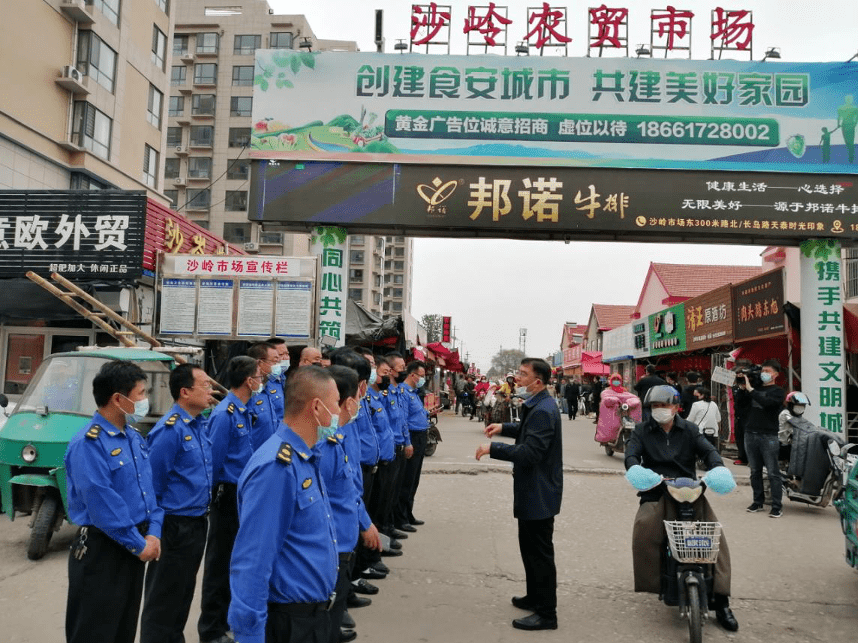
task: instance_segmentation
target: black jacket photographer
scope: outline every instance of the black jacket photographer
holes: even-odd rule
[[[738,453],[737,459],[733,464],[742,465],[747,465],[748,461],[745,446],[744,436],[751,404],[751,396],[744,386],[744,379],[739,375],[750,372],[752,383],[756,382],[759,387],[760,383],[759,378],[760,368],[756,366],[748,359],[738,359],[734,368],[737,376],[735,384],[732,389],[734,404],[735,425],[734,426],[735,442]]]

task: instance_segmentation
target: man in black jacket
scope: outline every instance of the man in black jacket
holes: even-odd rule
[[[514,484],[514,515],[518,521],[519,546],[526,576],[527,594],[522,597],[513,597],[512,602],[514,606],[535,612],[529,616],[513,620],[513,626],[518,629],[530,630],[557,629],[556,571],[553,542],[554,516],[560,512],[563,482],[562,463],[561,420],[558,408],[546,389],[551,373],[549,364],[542,359],[526,358],[521,363],[516,380],[518,387],[515,394],[526,399],[521,408],[521,421],[513,423],[491,424],[484,429],[487,437],[499,434],[516,439],[514,444],[493,442],[479,446],[476,452],[477,461],[486,454],[495,459],[513,462]]]
[[[695,371],[688,371],[686,374],[686,378],[688,385],[682,388],[681,395],[681,406],[680,415],[683,419],[687,419],[690,412],[691,407],[696,400],[694,393],[695,389],[699,386],[699,374]]]
[[[568,416],[570,420],[576,419],[579,403],[580,387],[576,380],[570,379],[567,383],[564,392],[564,396],[567,402],[568,408]]]
[[[753,493],[753,503],[747,508],[747,512],[758,512],[763,509],[764,495],[762,469],[765,465],[771,490],[772,504],[769,518],[779,518],[782,514],[782,481],[779,469],[778,458],[780,446],[778,438],[778,416],[783,407],[786,394],[784,389],[776,385],[775,381],[781,369],[780,363],[774,359],[763,361],[760,377],[763,386],[754,388],[746,374],[739,375],[737,381],[743,381],[743,388],[750,394],[751,402],[745,427],[745,449],[750,470],[750,480]]]
[[[647,392],[654,386],[665,385],[666,381],[657,375],[655,365],[650,364],[646,366],[646,375],[637,382],[634,387],[635,392],[642,402],[646,397]],[[643,420],[646,421],[650,416],[650,409],[644,406],[643,413]]]

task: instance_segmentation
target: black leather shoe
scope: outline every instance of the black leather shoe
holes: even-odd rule
[[[350,593],[347,599],[346,603],[348,608],[357,608],[369,606],[372,602],[372,600],[368,598],[351,593]]]
[[[384,550],[381,552],[381,556],[391,557],[402,556],[403,554],[402,549],[391,549],[387,550]]]
[[[353,581],[352,584],[354,591],[360,594],[376,595],[379,591],[379,588],[363,579],[356,580],[358,581]]]
[[[729,607],[720,607],[715,610],[716,618],[719,624],[726,630],[734,632],[739,629],[739,625],[732,611]]]
[[[391,539],[390,544],[390,549],[395,550],[400,550],[402,549],[402,545],[399,541],[395,539]]]
[[[344,610],[341,622],[341,626],[346,629],[353,629],[357,626],[354,620],[349,614],[348,610]]]
[[[535,607],[530,601],[527,596],[514,596],[511,601],[514,606],[520,609],[530,611],[534,611]]]
[[[403,531],[401,531],[398,529],[392,528],[385,532],[390,538],[395,539],[403,540],[408,538],[408,534]]]
[[[551,619],[544,618],[535,613],[528,616],[513,620],[512,624],[514,628],[525,630],[552,630],[557,629],[557,618]]]
[[[357,632],[352,629],[344,629],[340,628],[339,643],[348,643],[355,640],[357,637]]]
[[[409,520],[409,524],[413,526],[417,526],[424,525],[426,521],[419,520],[411,516]]]
[[[398,525],[396,529],[402,532],[414,533],[417,532],[417,529],[409,523]]]
[[[386,578],[387,574],[379,571],[371,567],[370,567],[360,573],[360,577],[364,579],[375,580],[382,579]]]
[[[380,573],[387,574],[390,572],[390,568],[381,561],[371,564],[371,568]]]

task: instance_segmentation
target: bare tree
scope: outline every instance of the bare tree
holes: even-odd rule
[[[421,323],[427,332],[427,342],[440,342],[441,340],[442,322],[443,324],[442,315],[434,314],[424,314],[421,318]]]
[[[517,349],[500,349],[500,351],[492,357],[492,365],[489,373],[493,376],[503,377],[509,372],[516,373],[521,362],[526,356],[523,352]]]

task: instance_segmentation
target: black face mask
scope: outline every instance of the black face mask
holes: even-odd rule
[[[389,387],[390,383],[390,377],[386,375],[381,377],[380,381],[378,384],[379,389],[384,390],[385,390]]]
[[[407,375],[404,371],[400,373],[395,378],[397,383],[403,383],[405,380]]]

